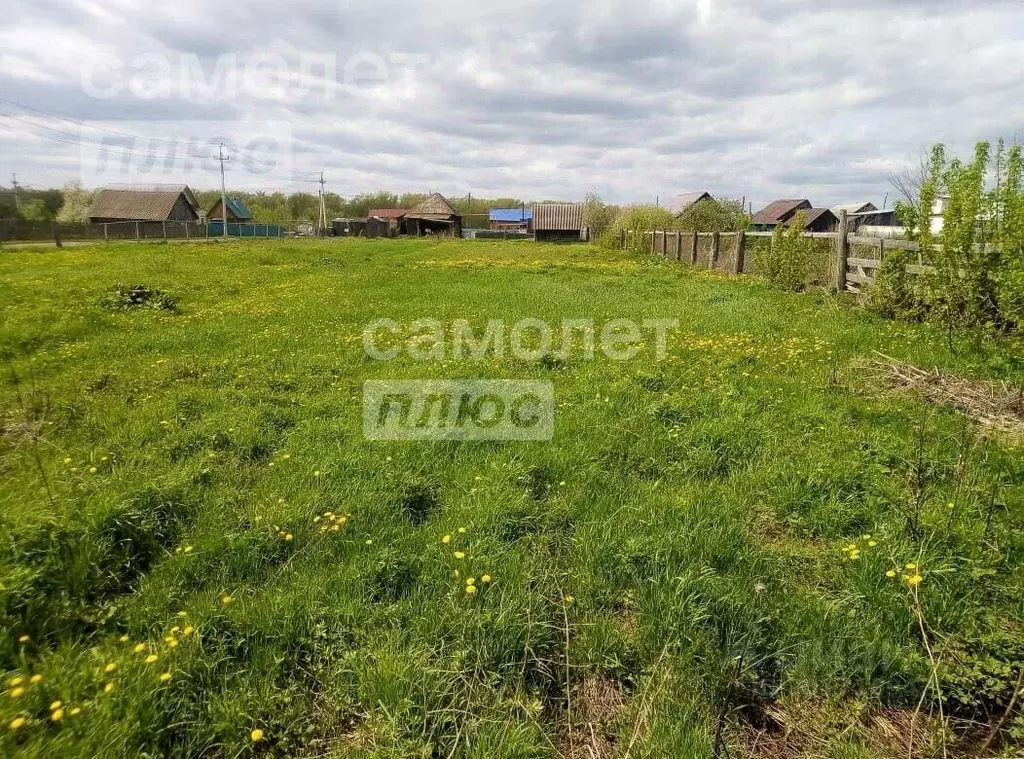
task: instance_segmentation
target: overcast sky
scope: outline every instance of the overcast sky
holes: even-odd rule
[[[227,142],[229,188],[317,189],[311,180],[324,170],[328,189],[346,195],[383,189],[548,199],[579,199],[590,190],[613,202],[651,202],[694,189],[753,201],[755,208],[777,197],[808,197],[818,206],[865,199],[881,204],[891,171],[912,162],[935,140],[965,151],[978,139],[1024,137],[1024,4],[1018,0],[711,0],[493,3],[479,0],[272,1],[6,0],[0,24],[0,181],[43,187],[82,179],[89,187],[116,181],[185,182],[202,189],[218,186],[217,142]]]

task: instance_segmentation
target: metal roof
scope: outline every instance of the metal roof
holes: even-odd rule
[[[830,209],[826,208],[812,208],[808,209],[799,209],[796,214],[784,222],[785,227],[791,225],[799,215],[803,217],[803,224],[806,228],[810,226],[821,217],[827,214],[833,217],[833,221],[838,221]]]
[[[389,209],[370,209],[368,212],[368,217],[375,217],[381,219],[396,219],[400,218],[406,214],[406,209]]]
[[[89,218],[99,218],[120,219],[132,221],[163,221],[168,219],[175,204],[183,194],[197,216],[199,211],[198,204],[192,191],[186,185],[146,185],[142,186],[122,185],[112,185],[98,191],[88,212]]]
[[[532,208],[513,208],[509,209],[490,209],[489,216],[490,221],[505,222],[513,222],[528,221],[533,218],[533,212]]]
[[[848,203],[835,206],[830,209],[834,215],[838,218],[842,210],[846,210],[848,214],[855,214],[879,210],[871,201],[863,201],[865,202]]]
[[[802,207],[810,208],[810,201],[806,199],[781,199],[773,202],[756,213],[750,222],[753,224],[776,224],[781,222],[786,216]]]
[[[252,213],[241,199],[233,197],[227,197],[227,204],[228,208],[238,219],[251,219],[254,217]]]
[[[701,200],[713,200],[712,196],[706,191],[684,193],[676,196],[668,201],[666,205],[667,210],[676,215],[680,214],[686,210],[692,205]]]
[[[533,205],[534,227],[535,231],[582,231],[582,217],[583,205],[578,203],[542,203]]]

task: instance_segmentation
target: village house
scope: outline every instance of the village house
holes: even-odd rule
[[[91,223],[138,222],[159,222],[170,221],[193,222],[200,219],[199,203],[187,185],[112,185],[101,189],[97,192],[87,215]]]
[[[678,195],[668,201],[666,207],[672,214],[678,217],[685,213],[689,208],[697,203],[705,200],[709,201],[713,200],[711,194],[705,191],[697,191]]]
[[[227,223],[251,223],[254,217],[252,213],[241,199],[234,197],[227,197]],[[224,216],[222,203],[219,197],[207,213],[207,219],[211,221],[224,221]]]
[[[533,209],[523,207],[519,208],[503,209],[491,209],[489,213],[489,229],[496,231],[508,231],[528,233],[532,231]]]
[[[438,193],[433,193],[419,204],[405,213],[404,218],[408,235],[420,236],[430,234],[441,234],[448,235],[458,238],[462,237],[462,217],[447,199]]]

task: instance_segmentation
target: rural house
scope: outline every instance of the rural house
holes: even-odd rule
[[[838,219],[829,208],[811,208],[799,210],[782,223],[787,228],[802,220],[802,229],[807,232],[835,232],[838,228]]]
[[[462,234],[462,218],[448,200],[438,193],[432,193],[429,197],[409,211],[404,214],[406,230],[409,235],[420,236],[428,234],[442,234],[460,238]]]
[[[132,222],[197,221],[200,215],[198,202],[190,189],[184,185],[111,185],[98,191],[88,212],[90,223]]]
[[[809,211],[812,207],[810,201],[806,199],[781,199],[773,202],[756,213],[751,220],[751,231],[773,231],[775,227],[783,224],[791,219],[799,211]]]
[[[227,197],[227,219],[228,223],[251,223],[253,219],[253,214],[240,198]],[[224,217],[222,207],[221,199],[219,197],[207,213],[207,219],[211,221],[223,221]]]
[[[538,241],[579,241],[585,238],[583,226],[583,205],[578,203],[540,203],[533,206],[534,239]]]
[[[669,200],[666,207],[671,213],[677,217],[681,215],[692,206],[698,202],[706,200],[713,200],[713,197],[707,191],[699,191],[680,194]]]
[[[528,210],[525,206],[520,208],[504,209],[491,209],[489,213],[489,229],[497,231],[530,232],[532,228],[533,212],[532,208]]]

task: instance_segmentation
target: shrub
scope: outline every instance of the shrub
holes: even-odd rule
[[[888,319],[904,319],[918,321],[924,317],[926,310],[917,290],[912,277],[907,270],[909,259],[907,252],[902,250],[895,250],[887,255],[876,273],[875,283],[867,292],[867,308]]]
[[[650,205],[639,205],[626,208],[600,238],[601,245],[610,248],[618,248],[623,230],[631,234],[628,239],[628,248],[635,253],[647,253],[650,249],[647,234],[655,230],[675,230],[679,228],[679,221],[666,209]]]
[[[138,308],[143,308],[155,310],[176,311],[177,307],[171,296],[162,291],[150,288],[144,284],[132,285],[126,288],[119,281],[115,287],[114,293],[105,297],[100,303],[109,310],[116,311],[130,310]]]
[[[815,248],[814,239],[802,237],[802,214],[800,214],[788,230],[784,231],[781,226],[775,227],[770,248],[758,255],[755,262],[756,271],[777,287],[787,290],[802,290],[811,278],[814,266]]]

